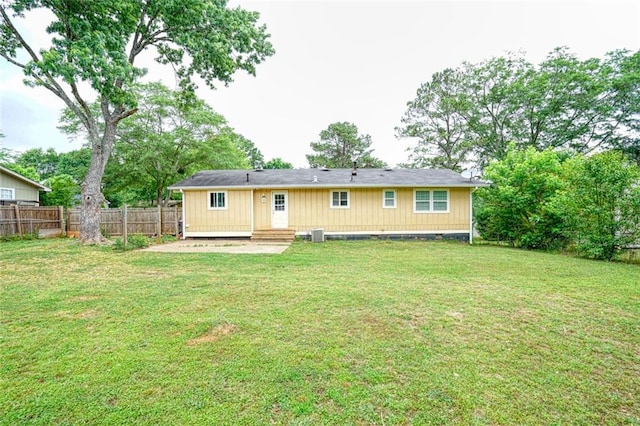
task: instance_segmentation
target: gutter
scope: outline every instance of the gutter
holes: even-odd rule
[[[470,191],[469,203],[470,201],[470,213],[469,217],[470,221],[469,236],[469,244],[472,245],[473,243],[473,193],[478,189],[478,185]]]
[[[186,238],[186,204],[184,192],[181,188],[180,190],[182,202],[182,239],[185,240]]]

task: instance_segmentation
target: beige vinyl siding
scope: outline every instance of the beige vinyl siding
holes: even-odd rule
[[[223,190],[227,192],[226,202],[227,206],[225,209],[209,209],[209,190],[193,191],[185,191],[184,194],[186,231],[189,233],[208,232],[251,232],[251,190]]]
[[[349,188],[349,208],[331,208],[331,188],[309,189],[288,189],[288,226],[297,232],[304,233],[314,228],[323,228],[325,232],[348,233],[368,232],[375,233],[408,233],[441,232],[454,231],[463,232],[469,230],[469,188],[448,188],[449,200],[449,213],[414,213],[414,188]],[[188,233],[207,232],[251,232],[251,190],[224,189],[228,192],[227,210],[209,210],[208,205],[208,195],[211,190],[185,191],[185,221]],[[253,193],[254,229],[271,229],[271,217],[272,189],[256,189]],[[396,190],[396,208],[382,208],[383,190]],[[441,189],[424,187],[419,189]]]
[[[464,231],[469,229],[469,188],[449,188],[449,213],[414,213],[414,188],[396,188],[396,208],[382,208],[383,188],[369,188],[363,189],[349,188],[349,208],[330,208],[331,189],[288,189],[289,227],[299,232],[305,232],[315,228],[323,228],[325,232],[391,232]],[[254,197],[255,207],[255,229],[270,229],[271,191],[257,191]],[[266,203],[261,202],[261,193],[265,193]]]
[[[5,174],[0,171],[0,188],[14,189],[14,200],[39,201],[39,190],[33,186],[21,180],[16,179],[13,177]]]

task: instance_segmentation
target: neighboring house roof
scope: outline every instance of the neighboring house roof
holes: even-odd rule
[[[253,170],[222,170],[202,171],[169,187],[173,190],[238,187],[257,188],[297,188],[328,187],[333,188],[384,187],[472,187],[489,186],[486,182],[475,179],[468,179],[450,170],[442,169],[356,169],[356,175],[352,175],[354,169],[315,169],[275,169]]]
[[[51,189],[41,184],[31,180],[22,175],[0,165],[0,171],[14,178],[22,181],[37,188],[38,189],[47,192],[51,192]]]

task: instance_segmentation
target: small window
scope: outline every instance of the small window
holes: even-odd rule
[[[430,211],[430,191],[416,190],[415,193],[415,212],[426,212]]]
[[[222,191],[220,192],[209,192],[209,209],[227,209],[227,201],[226,203],[227,195],[227,191]]]
[[[444,212],[448,211],[448,195],[447,191],[433,191],[433,212]]]
[[[383,193],[383,208],[396,208],[396,191],[394,190],[384,190]]]
[[[342,190],[340,191],[331,191],[331,208],[349,208],[349,191]]]
[[[0,188],[0,199],[3,200],[13,200],[14,198],[14,189],[12,188]]]
[[[449,190],[414,190],[414,212],[419,213],[445,213],[449,212],[449,203],[448,198],[449,194]]]

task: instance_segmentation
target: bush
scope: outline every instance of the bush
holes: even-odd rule
[[[512,146],[504,159],[490,164],[485,170],[484,177],[492,182],[491,187],[479,189],[478,200],[475,210],[475,218],[480,236],[485,239],[503,241],[515,246],[532,249],[560,249],[567,244],[564,232],[564,219],[554,206],[553,201],[557,192],[564,188],[565,183],[562,177],[562,163],[568,158],[567,154],[553,151],[549,149],[541,152],[531,148],[524,150],[515,150]]]
[[[559,209],[562,209],[569,225],[566,234],[575,241],[575,247],[579,255],[590,258],[605,260],[611,260],[623,249],[640,242],[640,168],[629,161],[619,152],[609,151],[586,158],[578,157],[567,163],[566,170],[567,188],[559,198]]]
[[[150,245],[150,240],[143,235],[137,234],[129,235],[127,239],[127,246],[125,247],[123,239],[121,238],[116,239],[114,245],[114,249],[117,251],[121,251],[145,248]]]

